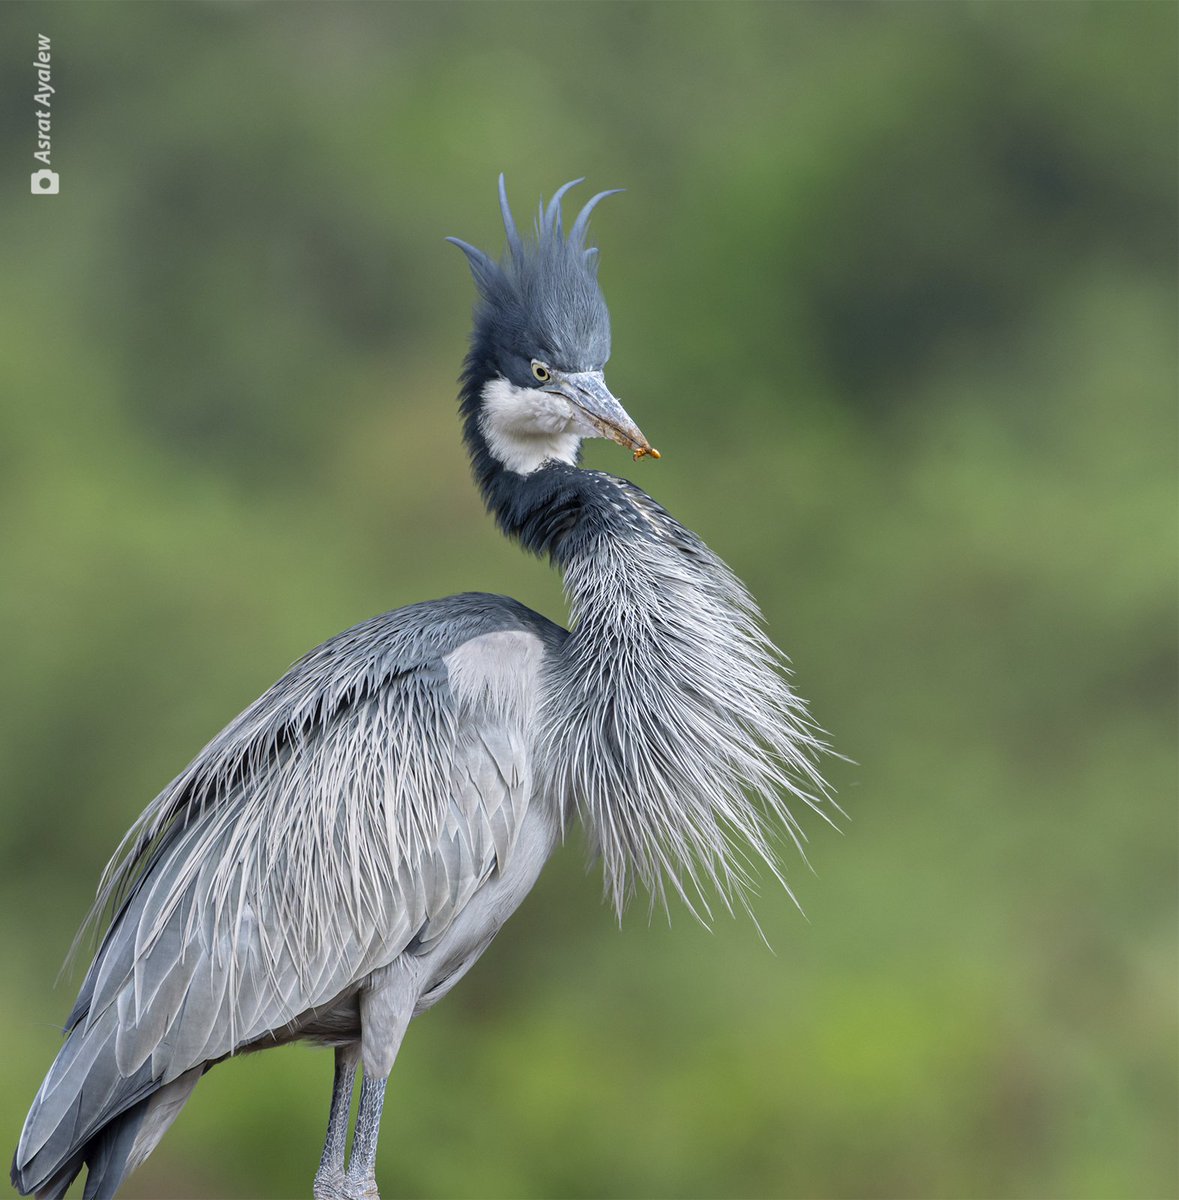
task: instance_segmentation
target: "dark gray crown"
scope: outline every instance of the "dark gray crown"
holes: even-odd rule
[[[526,244],[518,232],[508,202],[503,174],[499,179],[500,205],[507,237],[507,249],[498,263],[477,248],[455,237],[447,238],[465,252],[481,297],[476,312],[476,334],[500,350],[525,359],[536,357],[565,370],[600,369],[610,354],[610,332],[608,312],[597,281],[597,248],[585,246],[590,213],[601,199],[621,189],[599,192],[583,207],[566,237],[563,231],[561,201],[565,193],[583,180],[574,180],[560,187],[546,206],[542,200],[535,225],[535,240]]]

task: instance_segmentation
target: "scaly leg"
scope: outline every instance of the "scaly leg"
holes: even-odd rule
[[[313,1184],[313,1200],[345,1200],[346,1194],[344,1190],[345,1156],[351,1101],[360,1051],[359,1042],[335,1049],[335,1072],[328,1128],[320,1165]]]
[[[349,1200],[380,1200],[375,1176],[375,1169],[379,1131],[387,1078],[374,1078],[366,1074],[363,1078],[352,1148],[344,1183],[345,1194]]]
[[[358,1112],[348,1165],[342,1186],[347,1200],[379,1200],[375,1171],[380,1123],[387,1081],[415,1006],[419,990],[419,968],[412,956],[403,956],[388,966],[373,972],[359,994],[361,1025],[361,1057],[363,1075]]]

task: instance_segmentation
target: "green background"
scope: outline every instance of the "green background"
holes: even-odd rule
[[[649,922],[640,903],[617,929],[575,837],[464,984],[411,1030],[391,1083],[377,1175],[389,1197],[1159,1197],[1176,1195],[1176,7],[1171,4],[654,4],[6,5],[1,12],[0,207],[0,894],[3,1142],[13,1146],[79,979],[53,980],[105,860],[131,819],[216,731],[310,646],[379,610],[467,588],[503,592],[563,620],[559,580],[497,535],[470,485],[453,408],[473,289],[448,233],[499,250],[495,176],[504,170],[521,216],[568,177],[625,188],[593,220],[614,327],[611,386],[665,457],[633,465],[617,446],[593,444],[587,461],[634,478],[712,545],[752,587],[817,716],[849,759],[829,768],[849,817],[840,835],[809,819],[814,873],[788,862],[807,920],[769,883],[755,906],[773,952],[745,919],[702,930],[682,908]],[[205,1079],[158,1151],[125,1188],[128,1197],[307,1196],[326,1121],[331,1055],[297,1046],[220,1066]],[[35,34],[52,37],[54,198],[31,198]]]

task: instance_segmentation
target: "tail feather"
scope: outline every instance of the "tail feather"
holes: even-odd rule
[[[131,1169],[129,1161],[136,1137],[150,1101],[142,1101],[108,1124],[87,1146],[85,1154],[87,1177],[83,1193],[83,1200],[113,1200],[123,1180]]]
[[[154,1092],[107,1126],[93,1141],[86,1155],[88,1173],[83,1200],[112,1200],[124,1179],[148,1157],[185,1104],[206,1068],[199,1066],[191,1069]]]
[[[36,1192],[37,1200],[63,1200],[71,1184],[82,1168],[85,1154],[80,1150],[63,1161],[57,1170],[39,1186]],[[15,1164],[13,1170],[13,1183],[24,1194],[17,1179]]]
[[[155,1091],[158,1086],[147,1063],[129,1077],[122,1077],[114,1063],[115,1013],[109,1011],[89,1032],[79,1025],[69,1035],[40,1088],[24,1124],[12,1168],[13,1183],[21,1193],[39,1192],[60,1176],[64,1165],[86,1151],[105,1127]],[[72,1175],[81,1167],[75,1164]]]
[[[82,1200],[113,1200],[123,1180],[132,1168],[131,1159],[133,1148],[151,1102],[150,1098],[137,1104],[107,1125],[87,1146],[85,1156],[87,1176]]]
[[[162,1086],[142,1082],[123,1102],[127,1105],[95,1130],[91,1125],[77,1141],[79,1095],[40,1147],[29,1155],[24,1137],[13,1162],[11,1174],[13,1185],[23,1196],[34,1192],[38,1200],[61,1200],[84,1165],[88,1168],[83,1200],[112,1200],[126,1176],[147,1158],[182,1108],[205,1069],[201,1064]],[[36,1120],[38,1107],[36,1102],[26,1125],[26,1133]]]

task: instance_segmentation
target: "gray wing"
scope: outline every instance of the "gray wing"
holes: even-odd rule
[[[71,1019],[72,1029],[29,1114],[16,1159],[27,1179],[42,1177],[118,1112],[192,1068],[283,1031],[305,1013],[328,1004],[399,954],[412,939],[427,943],[442,934],[485,879],[508,860],[532,790],[528,747],[544,644],[564,633],[522,607],[496,597],[457,597],[379,617],[312,652],[222,733],[144,813],[122,862],[110,873],[100,900],[121,888],[128,893],[94,960]]]

